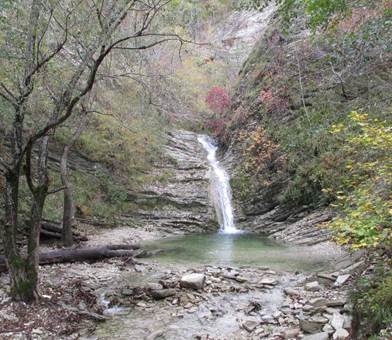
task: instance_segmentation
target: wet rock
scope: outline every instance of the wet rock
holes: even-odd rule
[[[152,295],[150,296],[157,300],[162,299],[176,295],[176,290],[174,289],[160,289],[156,290],[152,290],[149,294]]]
[[[339,287],[345,284],[350,277],[350,274],[346,274],[344,275],[339,275],[336,280],[334,284],[335,287]]]
[[[251,320],[246,320],[246,321],[242,323],[242,327],[247,331],[250,333],[254,331],[258,325],[259,323],[257,321]]]
[[[349,332],[347,330],[343,329],[340,329],[336,331],[333,335],[333,339],[336,340],[344,340],[349,338]]]
[[[187,274],[182,277],[180,281],[180,285],[184,288],[188,288],[192,289],[199,290],[203,289],[205,282],[206,279],[204,274],[192,273],[194,274]]]
[[[321,290],[321,287],[318,281],[313,281],[315,282],[310,282],[305,285],[305,289],[309,291],[317,291]]]
[[[322,328],[328,321],[329,320],[323,317],[321,317],[315,316],[308,319],[300,320],[300,326],[302,330],[306,333],[311,333],[311,334],[319,332]]]
[[[307,335],[302,338],[302,340],[328,340],[329,338],[329,334],[326,332],[323,332],[314,334],[310,335]]]
[[[282,335],[284,339],[296,339],[299,334],[300,334],[301,330],[298,328],[292,328],[294,329],[290,329],[283,331]]]
[[[284,291],[285,294],[292,297],[299,296],[300,296],[300,292],[292,288],[288,287],[289,288],[285,288]]]
[[[344,322],[344,318],[341,314],[337,313],[334,313],[332,316],[331,322],[330,323],[332,327],[336,330],[343,328]]]

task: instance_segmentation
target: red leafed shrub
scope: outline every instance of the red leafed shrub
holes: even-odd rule
[[[222,114],[230,107],[231,103],[231,99],[227,91],[223,88],[216,86],[215,85],[208,93],[206,99],[206,101],[209,107],[213,112],[218,114]]]

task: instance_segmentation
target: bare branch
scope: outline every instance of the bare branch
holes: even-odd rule
[[[47,195],[51,195],[57,193],[66,189],[66,187],[62,187],[55,189],[47,192]]]

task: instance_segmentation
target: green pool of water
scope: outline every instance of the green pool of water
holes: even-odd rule
[[[237,234],[231,235],[219,233],[215,234],[189,235],[178,237],[172,237],[144,244],[147,250],[156,250],[160,249],[164,251],[151,258],[156,261],[162,261],[166,263],[186,263],[220,265],[232,265],[238,266],[243,265],[262,266],[266,266],[276,270],[297,271],[297,270],[316,271],[325,269],[327,265],[337,255],[330,252],[330,249],[324,249],[321,247],[287,246],[276,243],[267,238],[252,234]]]

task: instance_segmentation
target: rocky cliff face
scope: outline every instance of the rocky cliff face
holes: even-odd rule
[[[169,131],[167,145],[163,146],[164,150],[162,160],[154,165],[150,175],[156,178],[165,178],[159,182],[157,181],[144,186],[142,191],[129,193],[128,199],[136,208],[132,213],[123,217],[127,219],[131,218],[135,223],[143,226],[148,225],[172,233],[183,233],[212,231],[218,228],[214,210],[209,195],[209,179],[208,174],[209,168],[204,150],[197,140],[197,133],[181,130]]]
[[[390,98],[385,93],[391,81],[387,67],[391,59],[378,58],[377,50],[363,43],[360,49],[348,41],[347,24],[338,27],[331,40],[326,33],[311,35],[304,22],[304,18],[297,18],[288,28],[276,13],[264,31],[256,46],[242,67],[233,97],[232,108],[226,116],[226,130],[220,137],[224,150],[222,157],[226,166],[230,170],[235,204],[239,224],[244,229],[265,233],[278,239],[298,243],[313,243],[328,239],[328,230],[317,227],[332,217],[332,212],[325,208],[328,204],[328,197],[323,196],[323,189],[334,181],[334,176],[342,178],[344,170],[335,171],[343,161],[337,142],[330,140],[330,128],[345,119],[349,112],[364,108],[373,112],[386,112]],[[379,39],[389,39],[386,34]]]

